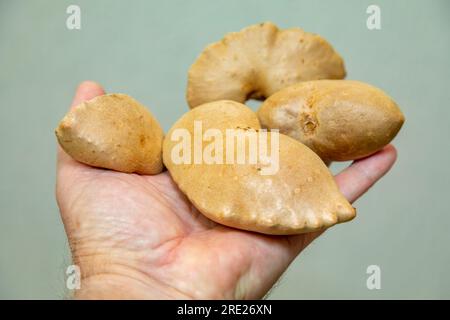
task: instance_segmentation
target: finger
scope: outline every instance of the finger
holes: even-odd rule
[[[335,178],[341,192],[342,192],[349,202],[353,202],[359,198],[362,195],[382,177],[386,174],[396,161],[397,155],[395,147],[391,145],[388,145],[380,151],[373,155],[363,159],[355,161],[347,168],[337,175]]]
[[[71,109],[85,101],[95,98],[97,96],[105,94],[105,92],[101,85],[93,81],[85,81],[81,83],[80,84],[77,89],[71,106]]]
[[[95,82],[91,81],[84,81],[79,85],[77,89],[72,103],[70,108],[72,109],[83,102],[91,99],[97,96],[105,94],[104,89],[100,85]],[[58,150],[57,165],[59,170],[61,166],[83,167],[83,165],[74,160],[68,155],[66,154],[60,146],[58,146]]]

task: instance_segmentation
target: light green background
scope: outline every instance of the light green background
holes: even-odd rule
[[[149,106],[166,130],[186,111],[185,92],[187,69],[205,45],[222,37],[224,33],[238,30],[250,24],[270,20],[282,27],[298,26],[326,37],[344,57],[349,79],[363,80],[384,89],[398,102],[408,120],[394,143],[400,151],[395,168],[363,198],[357,202],[358,216],[353,222],[332,228],[303,252],[272,292],[271,298],[450,298],[450,204],[450,142],[450,1],[230,1],[75,1],[2,1],[0,5],[0,138],[1,144],[0,173],[0,298],[64,298],[65,269],[70,262],[65,236],[54,197],[55,163],[55,140],[53,129],[66,112],[77,84],[84,79],[97,80],[109,91],[128,93]],[[66,9],[71,3],[81,6],[82,30],[72,32],[65,27]],[[366,27],[366,8],[373,2],[381,7],[382,30],[370,32]],[[372,264],[379,265],[382,272],[382,290],[367,290],[366,285],[366,267]]]

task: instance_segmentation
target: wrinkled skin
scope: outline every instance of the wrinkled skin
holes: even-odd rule
[[[81,290],[76,291],[75,296],[82,299],[111,298],[147,298],[151,299],[178,298],[230,299],[239,298],[261,298],[266,294],[293,260],[319,233],[311,233],[294,236],[268,236],[234,229],[215,224],[196,211],[177,188],[167,172],[153,176],[143,176],[93,168],[77,162],[59,149],[57,171],[57,198],[74,261],[82,270]],[[396,160],[396,152],[393,146],[387,146],[377,154],[354,163],[335,178],[340,189],[349,201],[353,202],[388,171]],[[85,82],[78,88],[73,105],[105,93],[100,86],[92,82]]]

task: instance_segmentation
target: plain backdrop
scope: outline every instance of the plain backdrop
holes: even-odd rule
[[[406,117],[406,123],[394,142],[399,151],[398,161],[392,171],[355,205],[359,213],[355,221],[334,227],[304,251],[272,291],[270,298],[362,298],[366,299],[393,298],[450,298],[450,231],[450,166],[450,1],[287,1],[237,0],[215,1],[202,0],[178,1],[60,1],[2,1],[0,9],[0,298],[65,298],[65,271],[70,262],[65,235],[54,196],[56,143],[54,129],[69,107],[75,88],[80,81],[87,79],[98,81],[109,91],[130,94],[150,108],[166,130],[188,109],[185,99],[187,69],[207,44],[221,39],[224,34],[255,23],[271,21],[284,28],[297,26],[326,37],[344,58],[349,79],[358,79],[382,88],[397,101]],[[68,30],[66,9],[71,3],[81,7],[81,30]],[[381,30],[368,30],[366,9],[372,3],[381,8]],[[366,268],[375,264],[381,268],[381,290],[368,290]],[[337,164],[332,167],[335,172],[348,164]]]

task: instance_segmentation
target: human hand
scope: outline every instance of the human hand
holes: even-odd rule
[[[167,171],[155,176],[145,176],[117,172],[90,167],[74,160],[59,147],[58,151],[56,196],[74,261],[82,270],[81,289],[76,292],[75,297],[83,299],[134,299],[254,299],[263,297],[270,289],[297,255],[322,232],[317,232],[291,236],[272,236],[243,231],[216,224],[198,212],[177,187]],[[351,203],[364,193],[391,168],[396,159],[396,149],[390,145],[376,154],[355,162],[335,177],[340,190]],[[85,82],[78,87],[72,106],[105,93],[97,83]]]

